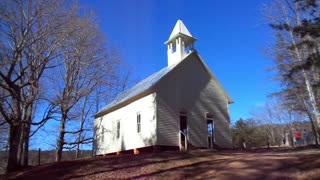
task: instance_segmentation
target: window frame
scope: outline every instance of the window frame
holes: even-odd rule
[[[137,113],[137,117],[136,115],[137,119],[137,130],[136,128],[137,132],[137,133],[141,133],[141,113]]]
[[[116,132],[116,139],[119,139],[120,137],[120,129],[121,128],[120,124],[121,126],[120,121],[117,121]]]

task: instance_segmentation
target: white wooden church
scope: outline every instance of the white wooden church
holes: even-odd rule
[[[167,42],[164,43],[168,46],[168,66],[153,74],[140,82],[131,88],[121,93],[109,104],[95,114],[94,133],[94,154],[98,155],[127,152],[138,153],[147,149],[173,149],[182,150],[188,147],[205,148],[210,148],[217,146],[224,148],[228,148],[232,147],[232,143],[230,131],[230,125],[229,106],[233,101],[218,81],[195,49],[194,44],[197,39],[193,37],[181,20],[178,20]]]

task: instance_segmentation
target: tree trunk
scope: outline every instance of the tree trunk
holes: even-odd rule
[[[20,141],[21,137],[21,125],[19,124],[17,125],[12,125],[10,126],[9,135],[9,149],[7,167],[7,173],[15,171],[21,168],[18,160],[18,154],[19,148],[18,148]]]
[[[60,124],[59,134],[57,142],[56,157],[55,161],[57,162],[61,161],[63,148],[64,144],[65,127],[65,124],[67,117],[66,113],[63,113],[62,116]]]
[[[25,126],[21,125],[21,133],[19,142],[18,147],[18,149],[17,160],[20,166],[22,167],[22,162],[24,151],[24,136],[23,138],[24,134],[24,127]]]
[[[83,102],[82,107],[81,114],[81,118],[79,128],[78,137],[78,141],[81,142],[81,139],[83,127],[87,116],[86,117],[86,113],[85,108],[87,103],[88,97],[89,96],[86,96]],[[80,143],[77,144],[76,154],[76,158],[77,160],[80,156]]]
[[[80,158],[80,150],[81,152],[80,148],[80,144],[79,142],[77,145],[76,154],[76,159]],[[81,135],[82,135],[81,131],[78,133],[78,140],[80,143],[81,140]],[[79,130],[82,130],[82,126],[83,127],[81,124],[81,129]]]
[[[78,133],[78,141],[80,142],[81,140],[82,131],[81,131],[83,128],[83,123],[81,122],[83,122],[81,119],[80,126],[80,131]],[[80,154],[80,144],[79,142],[77,145],[76,152],[76,159],[78,159]]]
[[[317,128],[315,126],[311,115],[309,114],[311,113],[307,113],[311,124],[313,136],[314,136],[316,145],[319,145],[318,138]]]
[[[271,145],[275,145],[275,139],[273,129],[275,127],[272,127],[271,131],[270,129],[271,141]]]
[[[80,128],[78,134],[78,141],[81,142],[81,139],[84,122],[84,120],[83,118],[80,122]],[[76,154],[76,158],[77,160],[80,156],[80,143],[77,144]]]
[[[23,166],[24,167],[28,167],[28,160],[29,158],[28,157],[29,153],[28,155],[29,149],[29,138],[25,140],[24,145],[23,161],[22,167]]]
[[[79,148],[80,144],[77,144],[76,154],[76,158],[77,160],[80,156],[80,146]]]
[[[290,130],[290,136],[291,146],[294,147],[295,145],[293,134]]]
[[[28,167],[28,159],[29,155],[28,157],[29,153],[28,155],[29,149],[29,138],[31,125],[30,124],[26,124],[24,132],[24,146],[23,161],[23,167]]]
[[[305,110],[308,117],[310,121],[312,129],[313,135],[315,139],[316,145],[317,145],[319,144],[318,139],[317,127],[314,125],[313,119],[311,114],[312,113],[308,111],[308,110],[306,101],[303,97],[302,95],[303,100],[304,104],[304,108],[307,110]]]
[[[80,156],[80,143],[78,143],[77,145],[76,152],[76,158],[77,160]],[[78,135],[78,141],[80,142],[81,140],[81,132],[79,132]]]
[[[319,145],[318,136],[317,128],[315,126],[311,118],[312,131],[315,139],[315,142],[317,146]]]
[[[242,148],[245,149],[246,149],[246,142],[244,140],[242,143]]]
[[[317,125],[318,125],[318,129],[320,129],[320,115],[318,107],[316,103],[316,100],[313,92],[313,88],[311,87],[310,82],[307,76],[305,71],[303,69],[303,74],[305,79],[305,83],[307,87],[307,91],[309,95],[311,104],[314,111],[314,113]]]

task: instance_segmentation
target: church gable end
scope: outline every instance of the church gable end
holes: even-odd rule
[[[185,111],[188,115],[189,134],[190,141],[194,146],[201,147],[207,147],[207,127],[205,115],[208,113],[213,114],[216,131],[217,143],[224,147],[231,147],[231,141],[229,125],[228,100],[223,90],[214,78],[210,74],[200,60],[195,51],[181,62],[169,73],[162,79],[158,83],[155,87],[157,94],[157,127],[158,143],[174,145],[179,143],[176,137],[179,130],[179,115],[180,111]]]

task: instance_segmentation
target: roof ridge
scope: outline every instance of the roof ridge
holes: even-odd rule
[[[178,65],[182,62],[183,62],[183,60],[178,63],[174,65],[165,67],[143,79],[133,86],[119,93],[114,99],[95,114],[94,116],[98,115],[128,100],[150,89],[151,88],[170,72]],[[195,52],[197,51],[194,51],[190,53],[183,59],[185,59]]]

